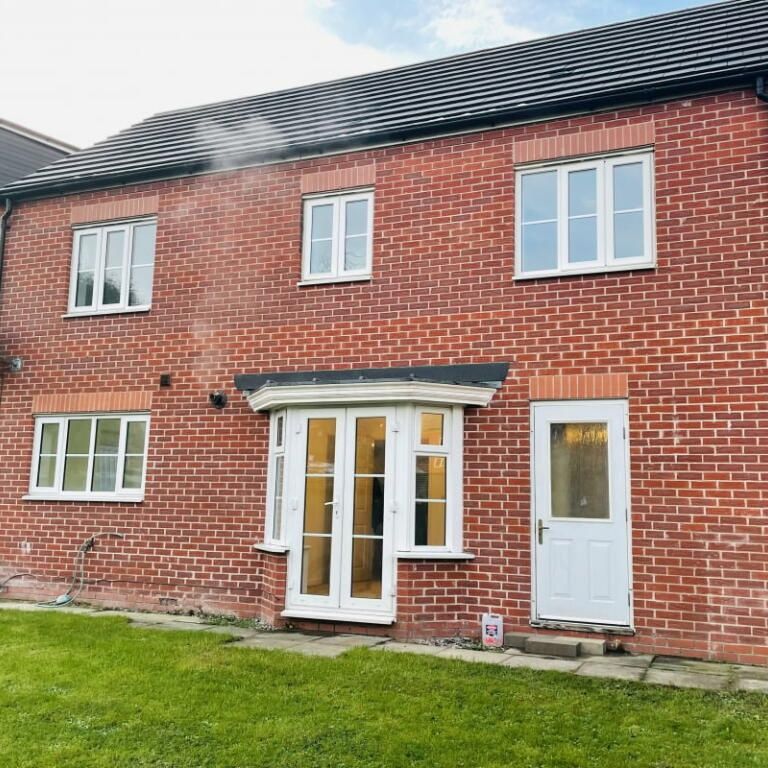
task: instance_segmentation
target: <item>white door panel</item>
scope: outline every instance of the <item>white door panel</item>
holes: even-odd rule
[[[626,404],[621,401],[569,401],[555,404],[535,404],[532,409],[533,431],[534,537],[536,619],[545,620],[625,626],[630,625],[630,569],[629,564],[627,486],[628,480],[625,429]]]

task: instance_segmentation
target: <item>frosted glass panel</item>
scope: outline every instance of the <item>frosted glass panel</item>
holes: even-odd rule
[[[557,518],[575,518],[606,519],[610,518],[609,499],[608,431],[607,423],[550,423],[551,516]]]

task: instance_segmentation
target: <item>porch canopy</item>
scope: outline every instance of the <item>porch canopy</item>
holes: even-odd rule
[[[410,402],[448,405],[487,406],[496,390],[502,386],[509,369],[509,363],[470,364],[312,371],[241,374],[235,376],[235,387],[243,392],[254,411],[268,411],[288,406]]]

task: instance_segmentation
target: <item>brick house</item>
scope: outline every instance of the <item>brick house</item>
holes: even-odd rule
[[[88,553],[85,599],[103,605],[225,612],[304,627],[422,637],[477,633],[482,611],[502,613],[506,629],[607,637],[632,650],[768,663],[768,109],[764,85],[766,0],[734,1],[272,94],[161,114],[1,190],[6,206],[0,313],[0,354],[24,361],[21,370],[3,372],[0,406],[0,563],[3,573],[32,573],[7,585],[10,597],[55,597],[72,575],[73,552],[94,532],[119,532]]]

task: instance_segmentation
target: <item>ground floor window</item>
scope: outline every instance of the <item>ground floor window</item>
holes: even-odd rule
[[[80,414],[76,415],[39,417],[36,421],[33,460],[30,484],[30,496],[39,498],[85,500],[139,500],[143,497],[146,468],[146,453],[149,423],[149,416],[141,414],[106,414],[98,415]]]

